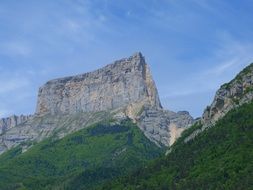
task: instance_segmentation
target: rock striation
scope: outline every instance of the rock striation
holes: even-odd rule
[[[111,116],[109,112],[100,112],[98,113],[80,113],[65,115],[54,115],[34,116],[30,118],[24,122],[7,130],[0,135],[0,154],[18,145],[22,146],[23,151],[25,151],[32,146],[34,142],[39,142],[48,137],[61,138],[65,136],[78,130],[104,120],[108,120]]]
[[[48,82],[39,89],[36,112],[33,116],[27,116],[15,117],[1,120],[0,127],[1,131],[0,136],[0,154],[5,151],[13,147],[21,144],[24,151],[34,144],[29,142],[38,142],[48,137],[61,138],[66,135],[95,123],[107,120],[119,121],[126,118],[131,118],[151,141],[155,142],[159,146],[170,146],[180,136],[181,132],[191,125],[194,121],[188,112],[179,112],[177,113],[163,109],[160,102],[158,92],[150,71],[145,59],[141,53],[136,53],[128,58],[122,59],[95,71],[79,75],[52,80]]]
[[[0,135],[10,129],[25,122],[29,119],[33,117],[32,115],[19,115],[21,116],[12,115],[12,116],[5,118],[0,119]]]
[[[138,118],[139,127],[150,140],[154,142],[159,143],[166,146],[171,146],[175,141],[187,127],[189,127],[193,124],[194,120],[193,119],[188,112],[184,111],[178,112],[174,112],[166,110],[159,110],[149,107],[145,107],[143,111],[139,117]]]
[[[52,80],[43,85],[39,90],[38,100],[36,114],[41,115],[49,113],[53,115],[56,114],[66,114],[80,112],[80,111],[87,112],[93,112],[110,110],[120,108],[132,104],[141,102],[157,108],[161,108],[161,104],[159,98],[156,87],[151,75],[149,67],[145,62],[145,60],[141,53],[137,53],[130,57],[116,62],[96,71],[80,75],[69,77]]]

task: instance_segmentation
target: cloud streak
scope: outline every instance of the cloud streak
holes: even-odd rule
[[[117,59],[131,55],[134,51],[142,51],[149,63],[164,105],[171,110],[188,109],[195,116],[200,115],[205,106],[210,102],[215,91],[222,83],[227,82],[238,72],[252,60],[253,38],[252,21],[253,13],[248,10],[249,4],[244,2],[239,4],[234,2],[228,4],[217,0],[211,1],[201,1],[193,0],[185,1],[165,0],[157,1],[153,0],[141,1],[131,0],[127,1],[107,0],[57,0],[33,1],[27,0],[23,2],[15,1],[0,1],[0,20],[1,24],[0,37],[0,83],[3,87],[0,91],[1,104],[0,110],[10,110],[4,113],[33,113],[36,101],[37,89],[49,79],[81,73],[96,69]],[[21,94],[18,97],[12,94]]]
[[[0,97],[3,94],[9,93],[15,91],[17,91],[21,89],[30,85],[30,82],[25,78],[17,77],[19,78],[13,78],[6,80],[7,79],[2,79],[2,78],[1,76],[0,87],[1,85],[0,92]]]
[[[5,55],[12,57],[19,56],[26,57],[30,55],[31,55],[32,51],[31,47],[25,42],[15,41],[6,41],[8,42],[3,42],[0,46],[0,54]]]
[[[161,99],[164,101],[166,107],[174,109],[177,108],[173,108],[175,99],[180,99],[188,104],[195,98],[192,97],[199,97],[199,100],[203,99],[206,103],[202,102],[202,109],[196,109],[189,107],[188,110],[190,110],[194,116],[200,116],[208,102],[212,100],[214,93],[223,83],[226,83],[233,79],[238,72],[248,65],[253,62],[253,56],[252,54],[253,44],[250,44],[233,39],[233,37],[227,33],[224,35],[219,35],[219,43],[217,47],[211,56],[207,56],[203,58],[198,60],[199,64],[205,64],[202,70],[196,68],[196,72],[194,72],[189,75],[170,88],[167,87],[166,92],[163,92]],[[205,94],[206,98],[202,98],[203,94]]]

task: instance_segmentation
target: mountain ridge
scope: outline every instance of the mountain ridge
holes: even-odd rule
[[[205,109],[201,118],[200,122],[202,126],[201,128],[196,130],[185,139],[185,143],[186,142],[190,141],[207,128],[214,126],[217,121],[221,119],[231,110],[244,104],[253,101],[253,63],[251,63],[241,71],[229,82],[224,84],[218,89],[210,106]]]
[[[81,112],[70,114],[53,114],[37,115],[21,124],[8,130],[0,136],[10,140],[10,150],[0,156],[0,177],[4,180],[0,181],[0,187],[12,189],[74,189],[98,189],[102,190],[121,189],[197,189],[252,189],[253,165],[252,159],[253,119],[253,65],[249,65],[232,80],[218,90],[210,107],[204,111],[203,117],[195,122],[191,127],[186,127],[193,123],[191,116],[186,112],[174,112],[153,107],[148,104],[144,104],[133,115],[128,113],[126,108],[119,108],[114,110],[97,112]],[[15,137],[16,131],[24,131],[22,135],[31,134],[37,137],[37,141],[22,141],[25,136]],[[166,154],[149,163],[145,161],[155,158],[165,147],[169,147]],[[21,141],[14,146],[11,143],[13,133],[15,140],[21,137]],[[95,162],[98,167],[92,167],[87,170],[83,169],[89,166],[94,166]],[[13,173],[13,167],[18,174]],[[118,158],[118,163],[113,161]],[[32,177],[30,172],[34,173]],[[67,175],[70,170],[71,174]],[[131,118],[127,116],[135,116]]]
[[[205,110],[202,119],[198,120],[195,124],[183,132],[180,138],[170,147],[165,156],[159,158],[153,162],[123,177],[112,180],[98,189],[103,190],[111,190],[116,189],[128,190],[137,189],[141,190],[152,189],[175,189],[182,190],[187,189],[191,190],[200,189],[243,189],[251,190],[253,186],[252,180],[253,176],[253,116],[253,64],[251,64],[243,70],[232,80],[224,85],[218,90],[210,107]],[[224,100],[224,104],[220,104]]]
[[[159,146],[170,146],[180,136],[181,132],[193,123],[193,119],[188,112],[180,112],[176,113],[162,108],[157,89],[148,65],[144,57],[139,51],[128,58],[124,58],[95,71],[83,74],[50,80],[40,87],[38,94],[37,106],[35,114],[15,126],[9,125],[4,126],[0,124],[0,129],[5,129],[0,136],[0,153],[1,153],[26,141],[40,141],[51,136],[56,134],[57,138],[61,138],[68,134],[81,129],[96,122],[108,119],[108,117],[119,120],[128,118],[132,119],[148,138]],[[28,148],[24,146],[24,151]],[[79,125],[83,122],[84,125]]]

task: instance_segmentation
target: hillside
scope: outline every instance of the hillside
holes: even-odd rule
[[[236,75],[236,77],[229,82],[224,84],[218,89],[216,93],[213,101],[209,107],[208,105],[204,112],[202,118],[202,122],[204,126],[208,126],[213,124],[226,114],[229,111],[234,108],[249,102],[253,99],[253,86],[252,88],[253,80],[253,64],[249,64],[249,65]]]
[[[61,139],[54,139],[53,137],[36,144],[21,155],[22,150],[21,145],[1,155],[0,160],[0,190],[15,189],[27,189],[31,190],[48,189],[91,189],[105,181],[113,177],[121,175],[143,165],[149,160],[153,159],[161,155],[163,149],[159,148],[145,137],[138,127],[129,120],[124,120],[119,123],[110,121],[96,124],[86,129],[76,132]]]
[[[206,130],[187,143],[184,143],[184,138],[190,134],[194,130],[202,126],[196,125],[184,132],[182,137],[173,145],[172,150],[167,156],[156,161],[151,164],[136,171],[136,172],[107,184],[100,189],[136,189],[140,190],[167,189],[230,189],[253,189],[253,130],[253,102],[243,105],[231,111],[223,118],[217,122],[215,126]]]

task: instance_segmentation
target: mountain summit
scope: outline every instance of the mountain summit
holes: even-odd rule
[[[93,72],[83,74],[75,76],[62,78],[49,81],[44,86],[39,89],[38,101],[36,114],[41,115],[48,113],[52,114],[52,115],[61,113],[68,114],[82,111],[85,112],[92,112],[105,111],[124,107],[130,104],[137,104],[148,105],[156,108],[161,109],[161,105],[155,84],[152,78],[149,67],[148,67],[142,54],[138,52],[126,59],[119,60],[112,64],[106,66]]]
[[[182,111],[177,113],[163,109],[160,102],[156,86],[151,74],[150,70],[142,54],[136,53],[128,58],[124,58],[95,71],[75,76],[60,78],[49,81],[39,89],[36,113],[28,117],[22,116],[22,121],[19,116],[14,116],[18,122],[13,122],[12,118],[4,118],[0,120],[0,153],[5,151],[20,144],[24,145],[24,152],[33,144],[28,142],[37,142],[49,137],[62,138],[67,135],[98,122],[109,120],[114,120],[117,122],[130,118],[142,131],[148,139],[154,142],[159,146],[170,146],[180,136],[181,132],[193,123],[193,119],[188,112]]]

